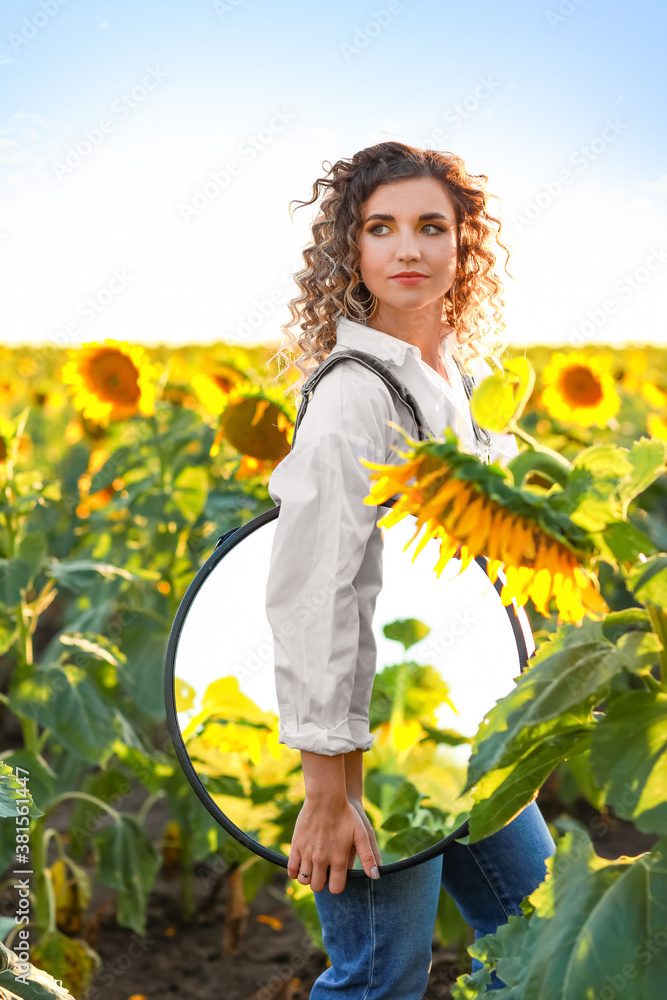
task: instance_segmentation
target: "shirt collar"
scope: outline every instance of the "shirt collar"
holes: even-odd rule
[[[336,322],[336,344],[341,346],[354,348],[372,353],[381,360],[390,362],[399,366],[403,364],[408,353],[414,356],[417,360],[421,360],[421,352],[419,348],[382,331],[370,327],[341,315]],[[440,340],[440,349],[443,356],[451,353],[456,342],[454,330],[442,334]]]

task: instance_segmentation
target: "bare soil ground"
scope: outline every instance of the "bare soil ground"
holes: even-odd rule
[[[210,892],[216,877],[195,879],[197,910],[193,923],[186,923],[181,918],[180,879],[163,868],[158,874],[149,901],[145,936],[117,924],[114,915],[114,892],[99,886],[95,887],[84,935],[104,959],[87,1000],[167,1000],[177,995],[206,1000],[307,1000],[315,978],[327,967],[326,954],[308,945],[304,929],[292,910],[273,895],[268,886],[260,890],[252,902],[237,954],[231,957],[223,947],[223,931],[229,887],[227,878],[220,878],[219,891]],[[649,850],[656,838],[644,836],[626,822],[613,818],[605,820],[582,801],[577,807],[578,818],[589,826],[597,852],[608,859]],[[460,964],[458,950],[441,948],[434,938],[432,970],[424,1000],[446,1000],[451,997],[449,987],[459,973],[470,968]],[[156,841],[163,835],[167,818],[159,801],[149,812],[147,826]],[[556,807],[545,787],[538,802],[548,820]],[[67,831],[67,802],[55,814],[53,825]],[[273,887],[281,890],[291,882],[283,869],[276,869]],[[146,794],[137,788],[137,803],[126,801],[124,808],[131,813]],[[198,874],[206,873],[205,866],[197,865]]]

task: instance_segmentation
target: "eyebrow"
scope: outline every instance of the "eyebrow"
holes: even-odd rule
[[[418,217],[418,221],[422,221],[438,219],[451,223],[452,220],[447,216],[437,211],[423,213]],[[397,221],[393,215],[386,213],[373,213],[365,220],[364,224],[371,220],[377,219],[383,221]]]

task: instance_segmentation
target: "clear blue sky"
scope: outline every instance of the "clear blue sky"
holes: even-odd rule
[[[3,277],[0,342],[76,343],[112,336],[139,342],[204,342],[220,339],[274,339],[288,315],[284,302],[296,290],[288,275],[300,266],[312,209],[301,209],[289,219],[289,200],[307,197],[325,159],[331,161],[386,138],[452,150],[463,156],[471,172],[488,174],[490,190],[501,197],[506,237],[513,249],[507,292],[509,335],[516,342],[665,340],[664,308],[667,266],[667,157],[665,45],[667,14],[646,0],[630,5],[599,0],[461,4],[403,0],[271,3],[267,0],[227,0],[194,2],[107,0],[5,0],[0,11],[0,263]],[[231,159],[242,164],[237,175],[224,174]],[[558,176],[566,169],[570,182],[559,191]],[[195,191],[208,187],[195,212]]]

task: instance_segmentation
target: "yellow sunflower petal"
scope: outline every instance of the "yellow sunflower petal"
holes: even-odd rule
[[[440,556],[435,567],[435,572],[439,577],[446,564],[453,558],[459,546],[458,540],[450,535],[445,535],[441,540]]]
[[[620,407],[620,398],[616,389],[615,381],[607,366],[599,357],[593,357],[579,351],[566,353],[556,352],[542,374],[542,403],[549,414],[557,419],[585,426],[605,426],[610,418],[616,414]]]
[[[60,369],[63,382],[69,386],[75,408],[81,411],[84,417],[103,425],[137,414],[150,415],[154,410],[157,377],[155,367],[149,363],[147,351],[143,347],[109,338],[100,344],[94,342],[68,351],[69,361]]]
[[[548,569],[544,567],[536,572],[530,591],[530,596],[538,612],[546,617],[549,616],[548,606],[552,583],[551,575]]]

